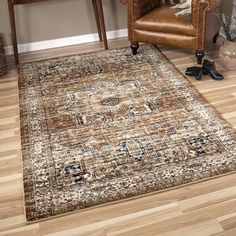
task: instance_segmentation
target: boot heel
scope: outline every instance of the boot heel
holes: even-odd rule
[[[215,65],[215,63],[207,60],[205,59],[204,59],[202,67],[205,72],[206,73],[210,75],[213,80],[223,80],[224,78],[224,76],[217,71]]]

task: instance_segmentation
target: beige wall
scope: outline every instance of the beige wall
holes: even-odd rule
[[[51,1],[24,5],[20,5],[16,6],[16,15],[18,42],[20,43],[24,43],[68,37],[97,32],[93,11],[92,0],[49,0]],[[113,30],[122,29],[127,27],[126,7],[119,2],[119,0],[103,0],[103,5],[106,24],[108,31]],[[10,34],[10,28],[8,18],[7,0],[0,0],[0,32],[2,32],[4,37],[5,45],[11,45]]]

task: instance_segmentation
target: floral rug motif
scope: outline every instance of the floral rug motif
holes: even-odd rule
[[[19,68],[20,110],[25,200],[27,220],[32,221],[112,202],[209,178],[236,170],[236,134],[234,129],[218,115],[216,111],[209,103],[205,101],[197,91],[175,67],[153,46],[145,45],[140,48],[138,55],[133,56],[128,48],[59,58],[22,64]]]

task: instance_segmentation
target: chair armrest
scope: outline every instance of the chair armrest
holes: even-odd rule
[[[192,0],[192,12],[196,12],[199,6],[201,5],[205,5],[207,6],[206,9],[208,11],[214,11],[219,5],[220,1],[218,0]]]
[[[134,40],[134,22],[141,17],[149,12],[156,7],[160,6],[161,4],[161,0],[120,0],[127,5],[128,11],[128,36],[130,41]]]
[[[161,0],[125,0],[126,3],[128,8],[128,18],[133,22],[139,18],[146,14],[156,7],[160,6],[161,2]]]
[[[219,5],[219,0],[192,0],[192,22],[195,27],[200,23],[201,25],[201,19],[206,13],[207,12],[214,11]]]
[[[220,3],[220,1],[218,0],[208,0],[209,4],[207,11],[213,11],[217,8],[219,7]]]
[[[218,6],[218,1],[216,0],[192,0],[192,23],[195,28],[196,26],[197,32],[197,48],[199,49],[203,48],[204,43],[205,39],[205,35],[206,17],[206,13],[215,10]]]
[[[209,6],[209,4],[208,0],[192,0],[192,22],[193,26],[197,28],[198,27],[203,24],[204,24],[205,16],[207,10]]]

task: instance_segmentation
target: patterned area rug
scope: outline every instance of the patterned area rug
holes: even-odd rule
[[[23,164],[26,213],[29,221],[37,220],[77,210],[108,203],[205,179],[235,171],[236,167],[236,133],[201,96],[175,67],[153,46],[141,46],[138,56],[132,56],[129,48],[116,50],[73,56],[22,64],[19,69],[20,105]]]

